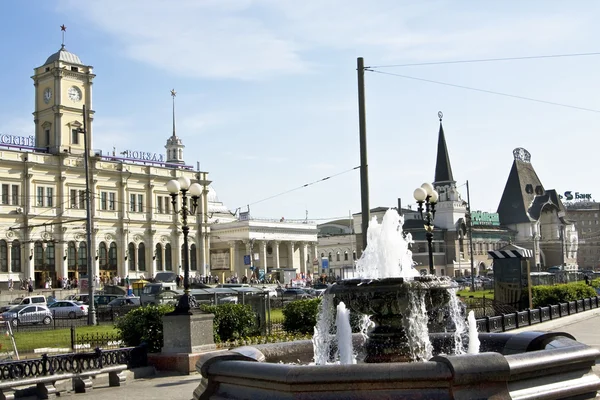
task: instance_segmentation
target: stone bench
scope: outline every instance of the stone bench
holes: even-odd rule
[[[117,365],[95,370],[85,371],[77,373],[66,373],[28,378],[5,381],[0,381],[0,400],[14,400],[16,390],[24,390],[33,386],[35,394],[39,399],[47,399],[53,397],[59,392],[55,386],[57,382],[71,380],[73,390],[77,393],[85,393],[93,388],[93,378],[101,374],[107,373],[109,386],[114,387],[120,386],[126,382],[126,376],[123,372],[127,369],[127,365]]]

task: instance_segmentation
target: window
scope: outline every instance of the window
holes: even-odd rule
[[[54,271],[55,269],[56,264],[55,259],[55,244],[52,242],[48,242],[45,250],[46,262],[45,268],[47,265],[47,267],[50,271]]]
[[[157,199],[157,213],[163,213],[163,205],[162,200],[163,202],[163,198],[162,196],[158,196]]]
[[[161,213],[168,214],[170,213],[170,198],[167,196],[158,196],[157,199],[157,213]]]
[[[198,270],[197,269],[197,264],[196,249],[196,245],[194,244],[193,243],[190,247],[189,261],[190,269],[194,271]]]
[[[111,242],[108,255],[108,269],[112,271],[117,271],[117,246],[115,242]]]
[[[50,131],[49,129],[45,129],[44,133],[46,146],[49,147],[50,147]]]
[[[19,197],[19,185],[12,185],[12,194],[11,192],[12,198],[12,204],[14,205],[18,205],[20,204]]]
[[[79,71],[78,68],[79,67],[72,66],[71,69],[72,71],[77,72]]]
[[[104,270],[106,270],[108,261],[107,256],[108,254],[106,244],[107,243],[101,242],[99,246],[98,259],[99,257],[99,269]]]
[[[330,251],[328,254],[328,259],[331,263],[332,259],[332,254]]]
[[[8,205],[9,203],[9,185],[7,184],[2,184],[2,192],[1,203],[4,205]]]
[[[171,246],[170,244],[166,244],[165,247],[165,270],[170,271],[172,271],[172,255]]]
[[[340,254],[338,251],[336,254],[336,261],[339,262],[340,260]]]
[[[77,261],[76,255],[77,251],[76,243],[73,241],[68,242],[67,257],[68,261],[67,259],[68,270],[71,271],[75,271],[77,265],[76,261]]]
[[[71,189],[70,192],[70,207],[76,209],[85,209],[86,194],[86,190],[81,190]]]
[[[144,208],[143,205],[144,199],[143,201],[144,197],[142,194],[138,194],[137,197],[138,204],[137,211],[139,212],[143,212]]]
[[[144,195],[142,194],[130,194],[130,204],[129,204],[131,213],[132,212],[143,212],[144,208],[143,206],[144,200]]]
[[[145,247],[144,243],[140,243],[138,247],[138,267],[139,271],[144,271],[146,270],[145,259]]]
[[[129,270],[134,271],[135,271],[135,262],[136,256],[135,247],[134,243],[129,243],[128,248],[128,258]]]
[[[11,251],[11,271],[14,272],[21,272],[21,245],[19,241],[18,240],[14,240],[12,244]]]
[[[3,272],[8,272],[8,248],[7,244],[5,240],[0,240],[0,271]]]
[[[74,144],[79,144],[79,131],[76,127],[76,129],[72,129],[71,134],[72,132],[72,138],[71,143]]]
[[[101,192],[100,199],[100,209],[103,210],[107,210],[107,192]]]
[[[78,259],[77,262],[78,269],[79,273],[86,274],[87,274],[87,252],[86,243],[84,242],[80,242],[79,244],[79,248],[77,252]]]
[[[163,270],[163,263],[162,252],[162,248],[161,244],[156,244],[155,249],[155,251],[156,269],[159,271]]]
[[[54,196],[53,191],[53,187],[37,186],[37,194],[36,203],[38,207],[53,207],[53,198]]]
[[[108,206],[110,211],[115,211],[116,209],[116,193],[112,192],[109,192],[109,202]]]

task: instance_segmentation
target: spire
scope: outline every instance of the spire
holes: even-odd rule
[[[62,40],[61,49],[64,49],[65,47],[65,39],[66,27],[63,23],[60,27],[61,28],[62,36]]]
[[[439,132],[437,152],[437,158],[435,172],[435,178],[434,183],[447,182],[454,182],[452,171],[451,167],[442,123],[443,113],[440,111],[438,115],[440,123]]]
[[[173,105],[173,130],[172,137],[175,138],[176,138],[175,118],[175,101],[176,93],[175,89],[172,89],[171,92],[172,99]]]

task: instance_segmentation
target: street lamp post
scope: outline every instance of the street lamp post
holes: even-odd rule
[[[432,224],[435,216],[435,206],[439,197],[438,192],[434,190],[433,186],[429,183],[424,183],[414,191],[414,197],[418,204],[418,210],[425,223],[424,227],[426,231],[426,236],[428,244],[429,264],[429,272],[431,275],[435,275],[435,271],[433,259],[433,250],[432,245],[434,224]],[[426,208],[422,208],[424,204]]]
[[[195,209],[202,192],[202,187],[197,183],[191,184],[190,178],[184,177],[179,177],[178,179],[174,179],[167,182],[167,189],[171,195],[173,208],[175,214],[180,214],[182,221],[182,228],[184,240],[184,255],[183,259],[184,269],[184,294],[179,300],[174,311],[170,314],[175,315],[192,314],[191,305],[193,302],[190,297],[189,278],[189,257],[188,238],[189,228],[187,224],[187,218],[190,213],[190,209],[188,206],[188,194],[191,199],[189,204]],[[178,211],[178,197],[181,196],[181,209]]]

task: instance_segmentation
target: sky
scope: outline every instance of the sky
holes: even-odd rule
[[[600,25],[596,24],[600,3],[588,1],[522,1],[483,2],[479,1],[321,0],[130,0],[126,1],[25,0],[0,2],[0,89],[0,134],[32,136],[34,93],[31,75],[61,44],[60,24],[66,25],[65,47],[94,68],[94,148],[107,152],[133,150],[165,154],[164,144],[172,132],[172,100],[169,90],[176,89],[176,133],[185,145],[185,162],[207,172],[220,199],[231,211],[249,209],[253,218],[307,219],[320,223],[360,212],[359,136],[356,58],[362,57],[371,70],[365,72],[367,144],[371,208],[414,204],[413,189],[434,178],[440,110],[455,180],[466,199],[465,181],[469,180],[471,209],[496,212],[511,167],[514,148],[525,147],[531,154],[531,161],[545,188],[600,195],[600,180],[596,179],[599,140],[596,131],[600,114],[599,81],[600,55],[460,63],[444,62],[590,53],[599,52]]]

